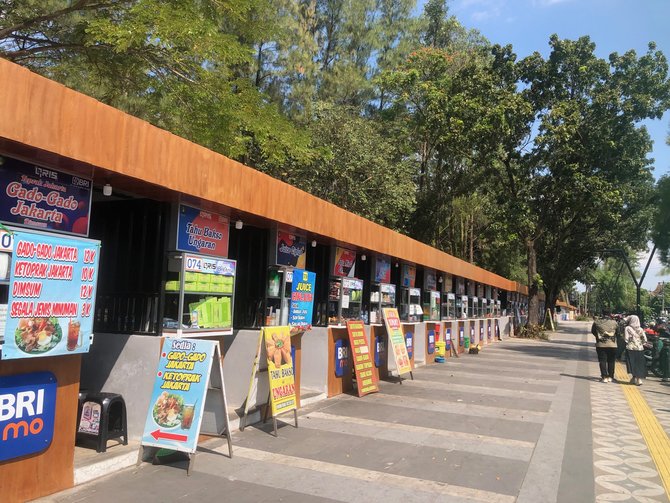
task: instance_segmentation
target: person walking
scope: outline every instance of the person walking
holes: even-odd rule
[[[591,330],[596,339],[596,346],[601,376],[600,382],[612,382],[614,377],[617,346],[616,337],[617,325],[616,321],[608,317],[594,320]]]
[[[646,335],[640,324],[639,318],[635,315],[630,315],[627,320],[624,336],[626,343],[627,359],[627,367],[628,373],[632,375],[630,383],[640,386],[642,384],[641,379],[646,378],[646,362],[644,356],[644,345],[647,341]]]

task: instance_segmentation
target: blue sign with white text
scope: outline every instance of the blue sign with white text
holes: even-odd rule
[[[52,441],[55,421],[55,409],[57,389],[57,379],[51,372],[37,372],[33,373],[0,377],[0,462],[40,452],[48,448]]]
[[[316,277],[316,273],[294,268],[293,275],[288,323],[292,327],[297,327],[303,330],[309,330],[312,326],[314,295]]]

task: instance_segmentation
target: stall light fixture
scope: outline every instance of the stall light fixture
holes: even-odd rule
[[[244,225],[242,220],[238,219],[235,223],[235,227],[237,230],[241,230],[243,228],[243,224]]]
[[[367,258],[365,254],[362,254],[361,256],[361,260],[364,261],[366,261],[366,257]]]
[[[441,276],[438,278],[438,282],[441,283],[443,282],[443,278]]]
[[[316,240],[312,240],[311,245],[314,249],[317,245],[317,241]]]
[[[399,264],[397,261],[395,264],[396,269],[398,266],[399,268]]]
[[[111,196],[113,191],[112,185],[108,183],[103,186],[103,195],[106,196]]]

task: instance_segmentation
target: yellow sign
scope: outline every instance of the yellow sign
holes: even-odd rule
[[[384,308],[382,309],[390,343],[393,350],[393,354],[399,376],[400,375],[411,372],[412,370],[410,361],[405,343],[405,340],[398,314],[397,308]]]
[[[264,327],[262,330],[266,348],[272,416],[296,409],[296,400],[294,374],[291,352],[290,327],[286,326]]]

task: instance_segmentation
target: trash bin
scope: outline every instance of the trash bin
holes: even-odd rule
[[[446,353],[446,342],[444,341],[436,341],[435,344],[435,351],[436,357],[440,357],[444,358]]]

